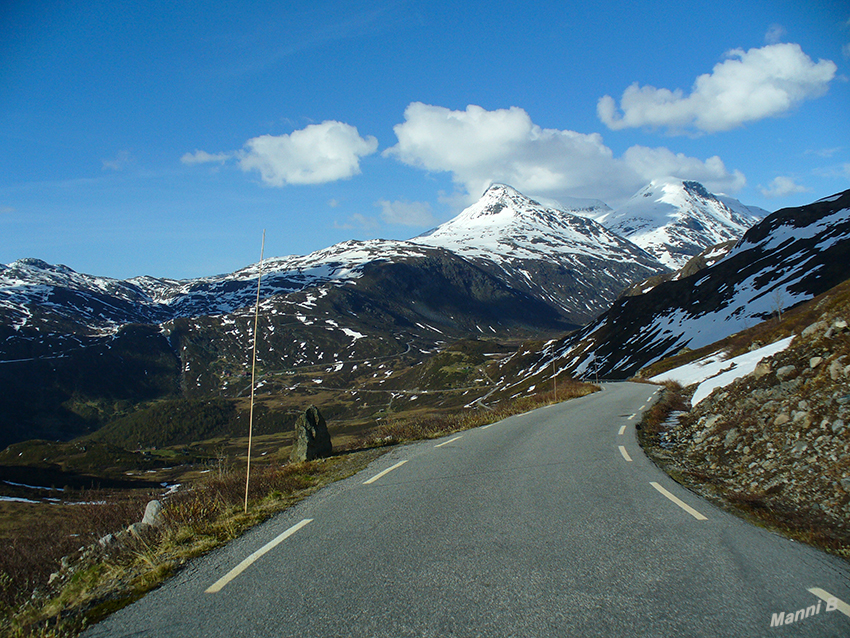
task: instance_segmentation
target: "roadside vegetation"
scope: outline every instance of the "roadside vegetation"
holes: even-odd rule
[[[445,414],[431,413],[392,416],[339,446],[333,457],[295,465],[281,461],[289,455],[285,449],[252,465],[248,512],[244,513],[245,461],[222,453],[178,490],[163,499],[161,490],[81,490],[65,493],[64,499],[77,501],[78,505],[53,505],[47,511],[61,509],[61,515],[37,518],[38,524],[0,532],[0,634],[14,638],[66,638],[78,635],[84,628],[142,596],[180,569],[187,561],[224,544],[328,484],[354,474],[383,453],[386,446],[440,436],[487,424],[555,402],[590,394],[598,387],[565,379],[558,384],[557,394],[543,391],[505,401],[492,408],[470,408]],[[123,530],[141,520],[147,502],[154,497],[163,501],[162,524],[132,533]]]

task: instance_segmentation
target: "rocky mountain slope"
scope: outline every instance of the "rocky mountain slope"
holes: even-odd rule
[[[734,198],[712,194],[701,183],[668,177],[654,180],[615,211],[592,215],[607,228],[638,245],[674,271],[683,267],[687,261],[707,248],[720,243],[738,240],[746,230],[769,214],[762,209],[746,206]]]
[[[719,499],[757,517],[831,549],[850,548],[850,327],[850,283],[845,283],[823,296],[805,312],[811,323],[795,331],[789,347],[760,361],[751,373],[715,390],[696,405],[643,438],[650,454],[679,480],[711,498]]]
[[[621,298],[603,315],[580,331],[552,345],[551,350],[541,360],[557,356],[564,371],[580,375],[598,371],[600,375],[624,378],[634,374],[644,366],[687,347],[695,349],[747,328],[819,294],[847,279],[850,274],[850,190],[805,206],[779,210],[755,226],[722,258],[697,273],[655,285],[651,283],[640,286],[640,294]]]

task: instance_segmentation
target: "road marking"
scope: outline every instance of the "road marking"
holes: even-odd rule
[[[820,588],[809,588],[808,591],[829,604],[832,600],[836,606],[835,608],[850,618],[850,605],[839,599],[828,592]]]
[[[434,446],[435,448],[439,448],[449,444],[462,438],[463,438],[463,435],[461,435]]]
[[[640,410],[645,410],[647,406],[645,402],[640,408]]]
[[[380,472],[371,478],[363,482],[364,486],[365,485],[373,483],[387,474],[392,471],[398,468],[407,462],[407,460],[402,460],[394,465]]]
[[[624,434],[626,429],[626,425],[622,425],[619,430],[618,435],[622,435]]]
[[[625,447],[621,445],[620,447],[619,445],[619,450],[624,459],[628,462],[632,462],[632,460],[627,451]]]
[[[305,519],[289,528],[274,539],[253,553],[241,562],[224,576],[208,588],[204,593],[217,593],[263,555],[312,521],[314,519]]]
[[[484,430],[494,426],[497,423],[493,423],[480,427],[481,430]]]
[[[663,495],[690,514],[698,520],[707,520],[707,518],[699,512],[685,503],[656,482],[651,482],[650,484]]]
[[[637,416],[636,414],[632,414],[632,415],[628,417],[628,420],[633,420]]]

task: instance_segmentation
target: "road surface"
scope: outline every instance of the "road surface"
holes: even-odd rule
[[[642,384],[608,383],[602,392],[437,440],[398,447],[355,476],[330,486],[222,549],[193,562],[162,587],[90,629],[85,638],[287,636],[427,637],[750,636],[850,636],[850,570],[845,562],[743,522],[678,486],[642,455],[633,428],[653,400],[656,387]]]

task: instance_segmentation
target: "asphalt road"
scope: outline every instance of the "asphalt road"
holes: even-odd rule
[[[674,483],[642,455],[633,431],[639,412],[651,403],[655,386],[617,383],[600,393],[441,439],[400,447],[380,458],[360,474],[325,489],[219,551],[195,561],[164,586],[85,632],[85,638],[235,636],[359,637],[712,636],[850,636],[850,570],[847,563],[748,524],[716,508]]]

